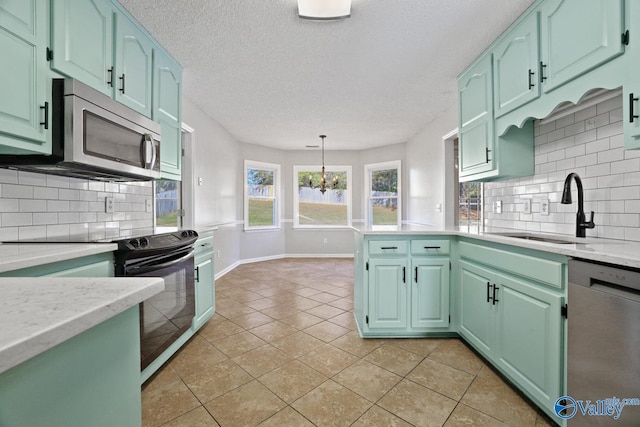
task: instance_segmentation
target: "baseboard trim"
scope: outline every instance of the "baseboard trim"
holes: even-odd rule
[[[280,255],[277,255],[239,260],[219,272],[215,276],[215,281],[232,271],[240,265],[287,258],[354,258],[354,254],[284,254]]]

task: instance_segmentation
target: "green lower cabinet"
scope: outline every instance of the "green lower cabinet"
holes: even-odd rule
[[[0,277],[39,277],[43,276],[60,277],[114,277],[114,261],[112,252],[105,252],[107,253],[98,254],[57,262],[16,270],[0,273]]]
[[[418,259],[414,258],[412,262],[411,298],[411,328],[440,328],[449,326],[449,258]]]
[[[141,426],[139,309],[135,306],[98,325],[11,369],[0,374],[0,426],[14,427],[29,426],[66,427],[86,427]]]
[[[496,275],[498,290],[496,337],[496,363],[510,378],[521,386],[549,411],[553,411],[554,402],[562,395],[562,326],[561,307],[563,299],[559,293],[547,290],[540,286],[532,285],[521,279],[504,275]]]
[[[198,329],[208,320],[213,316],[215,309],[214,276],[214,266],[212,256],[196,259],[196,271],[195,294],[196,299],[195,316],[193,320],[193,328]]]
[[[492,288],[490,288],[494,275],[492,271],[472,263],[461,261],[460,266],[460,324],[459,331],[461,335],[481,353],[486,357],[490,358],[493,353],[493,322],[495,307],[491,302],[492,294]]]
[[[195,249],[195,315],[191,325],[194,332],[204,325],[215,313],[215,294],[214,265],[213,232],[203,232],[194,245]]]
[[[369,263],[369,313],[368,325],[370,329],[388,329],[401,330],[406,329],[408,324],[407,289],[406,277],[407,271],[407,264],[406,259],[372,259]]]
[[[555,290],[550,290],[530,280],[506,274],[471,262],[460,261],[460,335],[539,405],[552,417],[555,400],[563,394],[562,343],[563,320],[561,314],[563,294]]]
[[[433,335],[454,335],[449,329],[450,325],[450,260],[449,256],[450,242],[448,238],[436,240],[422,237],[396,236],[389,238],[377,236],[370,240],[365,237],[356,249],[356,254],[364,253],[362,262],[356,261],[356,268],[362,270],[362,275],[356,280],[354,294],[354,312],[360,333],[364,337],[415,337]]]

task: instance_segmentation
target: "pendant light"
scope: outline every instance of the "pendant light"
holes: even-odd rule
[[[315,20],[336,20],[350,17],[351,0],[298,0],[298,14],[300,18]]]
[[[323,195],[326,191],[326,177],[324,161],[324,140],[326,137],[326,135],[319,135],[322,141],[321,149],[322,153],[322,165],[321,172],[320,191]],[[339,181],[337,176],[334,176],[332,182],[332,188],[338,187]],[[309,178],[309,187],[313,188],[313,181],[311,175]]]

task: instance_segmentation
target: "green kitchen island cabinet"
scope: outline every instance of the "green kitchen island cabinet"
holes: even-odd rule
[[[356,246],[356,287],[354,291],[355,314],[360,333],[364,337],[400,337],[425,336],[431,333],[441,334],[449,332],[449,273],[450,269],[449,252],[449,240],[406,236],[359,236],[355,239],[362,242]]]
[[[7,427],[42,426],[52,427],[117,426],[141,426],[139,303],[161,291],[165,287],[161,278],[90,278],[26,277],[22,278],[0,278],[0,378],[0,426]]]

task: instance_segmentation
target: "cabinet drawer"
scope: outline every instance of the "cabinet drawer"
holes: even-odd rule
[[[206,236],[198,239],[194,246],[196,255],[200,255],[210,253],[213,251],[213,236]]]
[[[463,258],[470,259],[502,270],[508,272],[560,289],[564,288],[564,272],[566,263],[546,258],[542,252],[539,257],[520,253],[518,247],[509,247],[509,250],[505,250],[463,242],[458,245],[460,256]]]
[[[394,255],[392,254],[404,255],[408,253],[408,242],[403,240],[386,240],[382,241],[369,241],[368,249],[370,255],[381,254],[387,254]]]
[[[449,240],[411,240],[411,255],[448,255],[450,251],[450,244]]]

